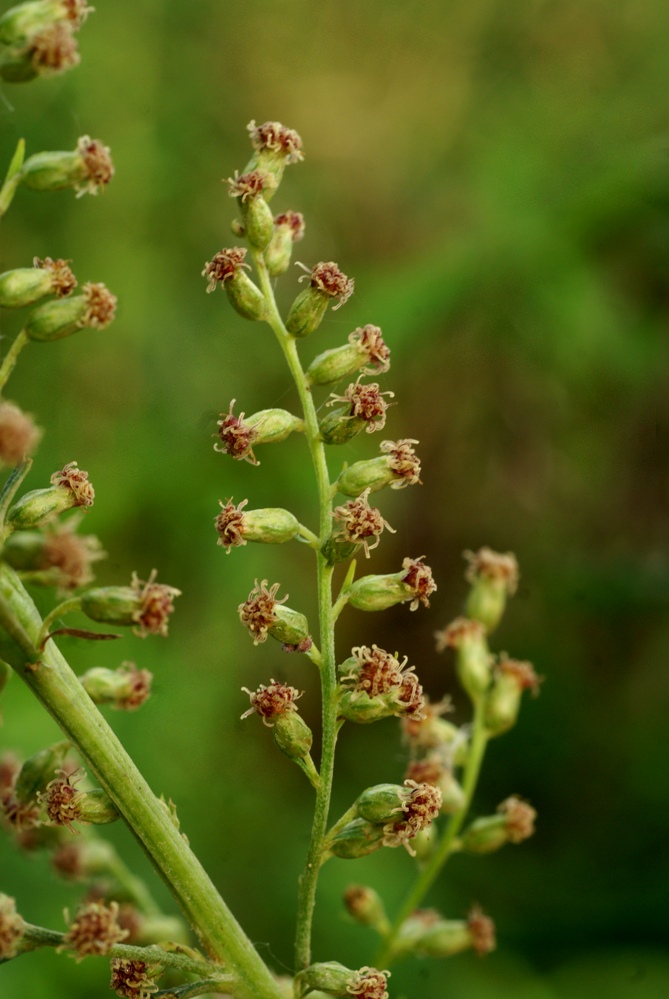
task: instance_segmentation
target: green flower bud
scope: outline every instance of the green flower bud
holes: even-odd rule
[[[340,307],[353,293],[354,281],[342,273],[334,262],[319,262],[309,273],[310,286],[297,297],[290,308],[286,322],[286,328],[291,335],[301,338],[310,334],[318,327],[332,298],[338,298],[337,304],[333,309]]]
[[[366,999],[388,999],[387,982],[390,972],[382,972],[367,966],[355,971],[350,970],[337,962],[325,962],[312,965],[297,975],[296,980],[299,996],[302,997],[316,990],[341,999],[350,999],[351,995]]]
[[[437,650],[441,651],[448,646],[456,649],[456,666],[460,683],[473,701],[477,700],[489,689],[492,673],[492,660],[485,636],[485,626],[480,622],[459,616],[441,632],[437,633]]]
[[[286,712],[277,716],[273,725],[273,737],[280,750],[292,760],[298,760],[305,759],[309,756],[313,741],[313,735],[308,725],[297,712]]]
[[[359,817],[375,824],[384,823],[393,820],[402,813],[402,804],[410,795],[405,786],[394,784],[381,784],[365,789],[357,799],[355,805]]]
[[[243,268],[248,266],[244,262],[247,250],[241,247],[225,248],[215,254],[211,261],[206,263],[201,275],[209,278],[207,292],[214,291],[218,282],[222,285],[232,306],[242,317],[252,320],[261,320],[265,318],[266,310],[265,299],[261,291],[244,272]]]
[[[237,198],[242,212],[244,233],[250,246],[259,251],[263,251],[268,244],[274,233],[274,221],[272,213],[263,192],[273,188],[274,180],[272,176],[259,170],[255,170],[248,173],[228,179],[228,193],[233,197]]]
[[[358,328],[349,335],[349,344],[326,351],[316,357],[309,367],[306,373],[311,384],[323,385],[333,383],[353,374],[362,368],[363,373],[384,372],[389,369],[390,349],[385,345],[380,327],[369,324],[362,328]]]
[[[308,628],[308,621],[304,615],[283,605],[289,595],[285,595],[279,602],[276,597],[280,584],[275,582],[269,590],[265,579],[260,584],[256,579],[255,586],[248,598],[238,609],[241,621],[248,629],[256,644],[265,642],[269,634],[286,645],[299,647],[299,651],[306,651],[311,641]]]
[[[274,217],[274,229],[272,237],[264,252],[265,263],[270,276],[275,277],[285,273],[289,266],[292,254],[293,244],[303,238],[305,228],[304,219],[300,212],[288,211]]]
[[[420,476],[421,467],[412,445],[418,442],[412,438],[396,442],[386,441],[381,444],[383,455],[371,460],[356,462],[344,469],[338,478],[336,484],[338,490],[348,496],[356,496],[368,489],[373,493],[388,485],[393,489],[399,489],[411,484],[421,483]]]
[[[371,823],[361,818],[355,818],[340,830],[329,844],[329,849],[332,854],[342,859],[354,859],[368,855],[383,846],[384,836],[383,826]]]
[[[114,318],[117,300],[102,283],[87,283],[83,289],[83,294],[65,299],[53,300],[37,306],[29,316],[23,330],[31,340],[45,342],[57,340],[70,335],[83,328],[104,329],[111,323]]]
[[[95,494],[86,472],[77,468],[77,462],[72,462],[51,476],[52,487],[32,491],[25,494],[10,508],[7,519],[9,526],[14,530],[38,527],[46,523],[59,514],[76,506],[88,507],[93,504]]]
[[[26,44],[5,48],[0,54],[0,78],[11,83],[29,82],[39,76],[52,76],[66,71],[78,65],[80,59],[72,26],[69,22],[57,21],[47,25],[41,30],[31,35]]]
[[[484,546],[477,552],[465,552],[465,556],[469,563],[466,578],[472,587],[466,605],[466,612],[469,617],[482,623],[488,632],[496,628],[504,612],[507,598],[516,591],[518,580],[518,563],[513,553],[499,554]]]
[[[72,271],[64,260],[53,261],[49,256],[43,261],[36,257],[33,268],[22,268],[8,271],[0,275],[0,306],[11,308],[21,307],[32,304],[45,295],[54,293],[60,297],[66,296],[73,290],[77,283]]]
[[[429,595],[437,589],[432,577],[431,570],[423,564],[422,557],[415,560],[405,558],[403,564],[403,568],[399,573],[386,575],[373,575],[361,577],[353,583],[348,592],[348,601],[355,608],[366,611],[384,610],[397,604],[411,600],[411,610],[415,610],[421,602],[429,607]]]
[[[298,536],[300,525],[293,513],[281,508],[270,508],[241,512],[249,500],[243,500],[236,508],[231,498],[225,505],[219,500],[222,509],[214,519],[219,538],[218,543],[229,553],[232,547],[244,546],[249,540],[268,544],[278,544],[287,542]]]
[[[485,723],[490,735],[495,736],[500,735],[509,730],[517,721],[523,690],[530,689],[537,697],[540,681],[530,663],[503,658],[498,664],[494,672],[494,679],[486,701]]]
[[[86,0],[30,0],[6,11],[0,18],[0,42],[6,45],[17,45],[29,41],[31,37],[49,27],[59,20],[69,20],[75,28],[79,27],[93,8],[86,6]]]
[[[257,169],[271,176],[273,181],[265,193],[265,197],[268,202],[280,184],[286,165],[299,162],[303,159],[301,138],[297,132],[284,126],[278,122],[267,122],[257,127],[254,120],[247,125],[254,151],[251,159],[243,172],[247,173]]]
[[[220,443],[214,444],[214,449],[221,453],[226,453],[237,460],[245,460],[254,465],[259,464],[253,452],[253,447],[258,444],[283,442],[293,431],[301,431],[305,428],[303,421],[286,410],[274,408],[260,411],[245,419],[242,412],[239,417],[235,417],[232,412],[236,400],[232,399],[228,414],[221,414],[221,418],[218,422],[218,436]]]
[[[319,427],[322,439],[327,443],[334,444],[345,443],[364,429],[370,434],[385,427],[387,409],[389,404],[385,401],[384,396],[394,397],[391,391],[381,392],[378,383],[361,384],[360,379],[348,386],[343,396],[332,395],[326,406],[331,406],[338,402],[343,402],[348,405],[343,409],[339,408],[326,416],[321,422]]]
[[[99,141],[83,135],[78,141],[76,150],[44,152],[29,157],[24,163],[20,172],[22,184],[32,190],[51,191],[73,188],[80,197],[85,193],[96,194],[108,184],[113,176],[114,170],[109,148]]]
[[[372,927],[383,935],[389,930],[389,924],[382,900],[376,891],[367,886],[351,885],[346,890],[343,897],[345,906],[348,912],[359,924]]]
[[[476,820],[462,833],[461,844],[464,851],[472,853],[487,853],[495,851],[507,843],[517,844],[534,834],[535,809],[514,794],[498,806],[497,815],[483,817]]]
[[[83,823],[97,825],[109,824],[117,820],[120,814],[110,798],[104,790],[100,789],[92,789],[94,790],[77,792],[76,814],[76,820]]]
[[[495,924],[477,907],[472,907],[467,920],[444,920],[433,910],[418,910],[402,924],[394,950],[396,954],[414,953],[419,956],[434,957],[449,957],[468,949],[474,949],[480,956],[495,949]]]
[[[55,774],[62,766],[71,744],[67,741],[61,741],[38,752],[25,761],[20,770],[14,788],[14,795],[21,804],[28,804],[35,800],[39,792],[43,792]]]
[[[155,569],[146,582],[141,581],[134,572],[130,586],[113,586],[90,589],[81,594],[79,599],[82,612],[93,621],[120,626],[136,625],[134,632],[141,637],[151,634],[167,635],[167,621],[174,608],[173,601],[181,592],[173,587],[155,583]]]
[[[339,445],[347,443],[364,430],[367,425],[365,420],[359,417],[351,417],[349,408],[338,408],[329,413],[321,420],[319,427],[321,438],[326,444]]]
[[[152,673],[147,670],[138,670],[134,663],[125,663],[115,670],[99,667],[91,668],[80,677],[80,681],[88,694],[96,704],[110,704],[114,709],[130,711],[138,709],[150,696],[152,680]]]

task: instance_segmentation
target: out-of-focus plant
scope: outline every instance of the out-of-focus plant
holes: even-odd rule
[[[454,648],[459,680],[472,705],[472,722],[459,728],[445,718],[449,702],[430,703],[409,660],[375,645],[354,647],[341,662],[335,647],[335,624],[344,610],[379,611],[403,604],[427,606],[436,586],[424,557],[406,557],[396,573],[357,575],[357,557],[369,558],[390,526],[370,495],[421,483],[414,438],[381,442],[378,455],[330,471],[328,456],[357,435],[382,431],[394,394],[370,379],[390,370],[390,350],[379,327],[370,323],[351,332],[345,344],[320,354],[304,369],[298,344],[317,330],[329,306],[339,308],[352,295],[355,284],[331,261],[304,268],[306,284],[283,319],[274,298],[274,281],[288,270],[295,242],[304,236],[304,219],[292,209],[274,216],[270,206],[286,167],[303,159],[301,137],[278,122],[250,123],[251,161],[227,183],[240,211],[232,231],[248,245],[220,249],[203,268],[211,292],[220,285],[240,316],[269,326],[293,376],[302,413],[275,408],[235,416],[235,399],[219,418],[216,451],[257,467],[256,449],[302,433],[311,459],[318,505],[311,528],[284,508],[251,508],[228,497],[214,519],[219,543],[227,553],[248,543],[301,543],[315,563],[318,624],[287,604],[278,584],[258,579],[238,613],[256,646],[273,637],[288,654],[307,655],[320,679],[322,714],[320,761],[311,758],[312,733],[298,711],[299,690],[271,679],[252,692],[244,717],[258,713],[280,750],[298,765],[315,791],[313,825],[297,896],[294,975],[279,977],[261,958],[188,846],[173,804],[155,796],[97,707],[139,709],[151,692],[151,673],[127,661],[114,670],[94,666],[77,677],[55,639],[110,640],[122,636],[91,627],[130,628],[139,636],[165,635],[177,589],[133,575],[129,585],[93,587],[92,565],[104,555],[97,539],[77,532],[84,514],[94,501],[93,486],[74,460],[52,474],[49,485],[21,493],[41,431],[3,392],[23,348],[104,327],[114,318],[116,300],[102,283],[87,282],[80,295],[69,261],[47,258],[0,274],[0,308],[27,309],[26,320],[0,365],[0,460],[11,469],[0,496],[0,682],[17,672],[64,731],[66,739],[22,761],[7,753],[0,764],[0,801],[4,824],[21,849],[47,848],[60,875],[89,884],[89,891],[61,933],[25,923],[11,897],[0,894],[0,959],[6,961],[45,945],[70,952],[77,958],[111,956],[111,989],[130,999],[227,993],[241,999],[320,995],[386,999],[390,964],[407,955],[447,957],[470,948],[483,955],[495,947],[494,923],[477,905],[458,920],[419,907],[449,858],[457,852],[488,853],[532,835],[535,813],[529,804],[513,793],[489,817],[468,817],[488,741],[515,725],[524,689],[538,690],[532,665],[491,653],[488,643],[518,582],[517,559],[483,548],[467,555],[470,590],[463,615],[437,634],[437,649]],[[380,935],[375,964],[352,970],[331,954],[312,955],[311,936],[319,873],[324,863],[403,846],[417,862],[417,881],[393,919],[376,890],[352,884],[343,900],[352,918]],[[0,76],[18,83],[76,63],[73,34],[89,12],[82,0],[30,0],[0,17]],[[371,724],[390,717],[399,719],[408,757],[405,782],[366,786],[336,822],[329,817],[337,737],[344,723]],[[27,158],[20,142],[0,194],[0,212],[6,212],[19,188],[97,193],[114,174],[108,148],[84,135],[73,152],[42,152]],[[144,883],[93,828],[122,819],[128,824],[175,897],[184,919],[163,912]],[[29,594],[32,586],[52,588],[59,598],[42,618]],[[86,617],[86,627],[61,624],[71,612]],[[322,408],[313,396],[333,388]],[[343,580],[335,593],[334,574],[343,565]],[[89,770],[100,786],[88,786]]]

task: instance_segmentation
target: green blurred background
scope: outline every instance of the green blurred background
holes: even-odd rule
[[[460,0],[415,4],[391,0],[250,0],[244,3],[101,2],[80,35],[82,65],[66,77],[1,89],[2,162],[23,135],[31,151],[72,148],[86,132],[112,146],[117,172],[109,191],[97,198],[19,191],[5,224],[0,269],[29,265],[34,255],[72,258],[80,281],[103,280],[120,298],[117,320],[110,329],[26,350],[8,392],[48,428],[28,485],[45,485],[52,470],[75,458],[91,474],[98,500],[86,523],[110,553],[97,575],[106,584],[159,567],[161,579],[184,590],[167,640],[129,638],[100,648],[68,640],[71,661],[81,667],[132,658],[155,671],[155,696],[139,714],[110,718],[155,790],[173,798],[190,840],[258,948],[278,969],[290,964],[295,889],[310,826],[311,791],[256,719],[238,721],[248,702],[239,689],[280,677],[305,690],[303,713],[317,728],[318,700],[313,666],[270,643],[254,649],[235,612],[257,577],[280,580],[292,606],[315,613],[310,558],[306,549],[249,547],[224,555],[212,528],[219,498],[288,506],[313,525],[314,490],[301,438],[262,451],[260,469],[214,454],[211,435],[232,397],[245,412],[297,402],[270,331],[236,317],[222,294],[206,295],[201,267],[230,237],[234,207],[220,181],[248,161],[247,121],[277,119],[301,132],[307,158],[289,171],[273,205],[304,211],[308,231],[295,256],[308,264],[333,259],[356,280],[356,295],[303,346],[306,360],[369,321],[382,326],[394,359],[383,386],[397,393],[385,433],[357,439],[332,456],[332,466],[375,455],[379,439],[419,438],[425,486],[379,496],[382,511],[396,530],[373,555],[372,572],[395,571],[405,555],[426,555],[439,586],[430,610],[343,615],[339,651],[371,642],[408,654],[433,698],[452,691],[463,722],[466,708],[454,684],[451,659],[434,653],[432,633],[458,614],[464,594],[462,550],[486,544],[518,554],[523,581],[494,642],[547,677],[539,700],[526,702],[519,727],[493,745],[475,804],[483,814],[512,792],[526,796],[540,812],[535,839],[486,858],[456,858],[428,901],[459,918],[476,899],[497,921],[499,949],[484,961],[465,955],[444,963],[408,962],[393,973],[391,995],[430,999],[651,999],[669,995],[667,822],[669,387],[667,332],[669,308],[669,7],[664,0]],[[343,917],[340,893],[351,880],[372,883],[396,908],[414,874],[406,853],[386,850],[361,862],[332,861],[323,871],[315,931],[315,956],[357,966],[371,961],[374,940]],[[1,995],[76,999],[107,994],[107,965],[39,953],[0,970]],[[339,814],[361,788],[403,776],[404,758],[394,722],[342,733],[334,809]],[[63,905],[76,906],[78,890],[57,881],[43,856],[27,858],[0,842],[1,885],[31,921],[58,927]],[[58,736],[53,725],[16,680],[3,695],[2,745],[30,754]],[[125,829],[109,834],[169,907],[169,899]],[[277,292],[286,306],[299,289],[293,268]],[[2,336],[11,341],[21,318],[2,314]]]

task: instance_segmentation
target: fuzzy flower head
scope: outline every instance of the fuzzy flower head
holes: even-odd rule
[[[41,565],[42,570],[54,569],[57,573],[57,584],[59,588],[66,591],[75,589],[89,584],[95,578],[90,567],[95,562],[106,557],[98,538],[92,535],[79,536],[75,532],[77,524],[73,516],[65,525],[57,525],[45,534]]]
[[[543,677],[538,676],[530,662],[510,659],[502,655],[496,667],[496,671],[505,677],[510,679],[517,685],[520,690],[530,690],[534,697],[538,696],[540,687]]]
[[[181,595],[181,591],[168,585],[156,583],[157,570],[153,569],[146,583],[140,580],[135,572],[132,576],[131,585],[141,603],[133,614],[133,620],[139,625],[133,632],[140,637],[145,637],[150,634],[168,635],[168,619],[174,609],[173,602],[175,597]]]
[[[257,127],[253,119],[247,126],[253,147],[259,153],[268,152],[284,160],[287,164],[300,162],[303,158],[302,147],[302,139],[296,131],[288,128],[277,122],[266,122]]]
[[[391,821],[384,826],[384,843],[388,846],[394,846],[403,845],[412,853],[408,840],[412,839],[421,831],[428,828],[439,815],[442,803],[442,794],[440,789],[427,783],[417,783],[412,780],[405,780],[404,784],[408,791],[402,798],[401,807],[402,817],[395,821]]]
[[[361,328],[357,327],[348,337],[349,342],[362,350],[368,355],[370,367],[363,368],[363,373],[369,374],[374,372],[381,373],[387,372],[390,367],[390,351],[383,338],[381,329],[377,326],[368,324]]]
[[[81,62],[72,25],[66,21],[56,21],[31,37],[29,47],[30,57],[34,70],[38,75],[49,76],[59,74],[77,66]]]
[[[482,642],[485,638],[485,627],[481,622],[461,616],[454,620],[442,630],[435,633],[436,651],[440,652],[447,648],[459,649],[468,642]]]
[[[159,964],[149,965],[143,961],[114,958],[111,962],[111,972],[110,989],[125,999],[149,999],[158,989],[155,979],[161,974],[162,970]]]
[[[75,787],[85,776],[84,770],[80,770],[72,774],[60,769],[56,778],[48,783],[45,791],[38,794],[38,799],[45,807],[49,823],[56,826],[66,826],[74,835],[78,831],[73,828],[72,823],[80,819],[78,804],[82,793]]]
[[[381,532],[386,528],[392,533],[396,533],[383,517],[378,509],[369,506],[368,497],[371,490],[367,488],[358,498],[334,509],[333,517],[342,528],[337,534],[337,538],[354,544],[362,544],[366,557],[370,558],[370,551],[378,546]],[[369,544],[370,537],[374,540],[374,544]]]
[[[37,427],[30,416],[22,411],[18,406],[6,401],[0,401],[0,462],[7,465],[15,465],[34,451],[41,437],[41,432]]]
[[[429,596],[438,588],[433,579],[431,569],[423,563],[424,555],[416,559],[404,558],[402,567],[405,574],[402,578],[403,582],[413,590],[414,597],[410,606],[411,611],[415,610],[421,602],[425,607],[430,607]]]
[[[289,210],[274,217],[274,224],[277,229],[284,229],[289,232],[292,242],[297,242],[303,239],[305,231],[305,222],[302,213],[291,210]]]
[[[254,465],[259,464],[252,450],[253,445],[257,439],[259,433],[249,424],[244,422],[244,413],[240,413],[239,417],[233,416],[233,408],[236,400],[232,399],[229,409],[228,414],[221,414],[221,418],[217,422],[218,430],[217,435],[221,443],[214,445],[214,449],[220,453],[225,453],[237,460],[245,460]]]
[[[361,999],[388,999],[389,995],[387,988],[387,978],[391,976],[389,971],[382,972],[369,966],[365,966],[354,973],[346,987],[347,992]]]
[[[243,509],[248,503],[248,499],[244,500],[236,507],[231,499],[225,505],[222,500],[218,500],[222,509],[214,519],[216,529],[219,535],[218,544],[225,548],[228,555],[232,547],[243,546],[247,543],[244,537],[244,518]]]
[[[15,956],[20,942],[25,931],[25,924],[23,919],[16,911],[15,900],[7,895],[0,893],[0,960],[7,960]]]
[[[114,168],[109,147],[105,146],[100,140],[92,139],[86,135],[79,138],[77,145],[77,151],[82,161],[84,176],[76,188],[79,196],[85,193],[96,194],[107,186],[114,174]]]
[[[352,648],[352,654],[355,661],[346,675],[341,678],[342,685],[354,690],[366,693],[370,697],[375,697],[401,687],[408,675],[413,675],[414,666],[407,667],[408,657],[404,657],[401,664],[398,658],[375,645],[370,648],[366,646]]]
[[[355,382],[349,385],[342,396],[338,396],[333,393],[326,405],[333,405],[337,402],[347,403],[350,407],[350,418],[361,419],[367,423],[366,430],[369,434],[381,429],[385,426],[386,418],[386,412],[389,405],[383,397],[387,396],[393,398],[395,394],[391,391],[380,391],[378,383],[361,384],[360,377]]]
[[[484,914],[479,906],[475,905],[469,911],[467,919],[467,926],[472,936],[472,946],[478,955],[482,956],[494,950],[496,946],[495,925],[492,919]]]
[[[534,825],[537,813],[533,807],[516,795],[512,795],[500,804],[496,811],[505,817],[506,829],[510,843],[518,844],[533,835],[535,830]]]
[[[415,453],[413,446],[419,442],[414,439],[404,439],[396,442],[390,441],[381,442],[380,451],[385,454],[388,466],[397,478],[389,485],[393,489],[398,489],[415,484],[422,484],[420,477],[421,467],[420,460]]]
[[[92,506],[95,496],[94,488],[89,481],[87,472],[78,468],[77,461],[66,464],[63,469],[52,474],[50,481],[52,485],[65,487],[73,493],[74,499],[74,506],[88,507]]]
[[[269,628],[276,623],[275,607],[279,604],[283,604],[289,598],[286,594],[280,601],[275,598],[281,584],[275,583],[268,589],[266,579],[259,584],[256,579],[254,588],[246,601],[239,606],[238,610],[241,622],[245,625],[253,637],[254,645],[262,643],[267,640]]]
[[[329,298],[334,298],[338,299],[337,305],[333,306],[333,311],[343,305],[354,292],[354,279],[350,279],[341,271],[335,262],[319,262],[307,274],[302,276],[301,280],[308,276],[310,281],[310,287],[317,292]]]
[[[78,29],[86,20],[89,13],[93,12],[95,8],[88,5],[87,0],[60,0],[64,9],[66,18],[71,21]]]
[[[117,302],[117,297],[112,294],[102,282],[96,283],[90,282],[83,286],[83,294],[87,308],[79,324],[84,327],[101,330],[107,327],[114,320]]]
[[[269,185],[270,177],[263,171],[257,169],[241,175],[235,173],[234,177],[227,179],[229,196],[239,198],[242,203],[246,203],[249,199],[254,199],[262,195],[264,189]]]
[[[504,584],[508,595],[512,595],[516,592],[519,576],[519,571],[517,559],[513,553],[500,554],[484,546],[476,552],[468,551],[464,553],[468,566],[465,577],[469,583],[474,584],[480,579],[486,579]]]
[[[295,702],[304,693],[291,686],[277,682],[273,678],[268,686],[260,685],[257,691],[253,692],[244,686],[242,690],[250,696],[251,706],[240,718],[244,719],[254,713],[258,713],[266,726],[272,727],[272,720],[279,716],[298,710]]]
[[[74,918],[70,923],[62,945],[64,949],[73,950],[77,962],[88,956],[105,956],[113,946],[127,938],[129,932],[120,926],[118,921],[119,905],[114,900],[107,907],[103,902],[95,901],[83,905],[78,909]]]
[[[54,260],[48,256],[42,260],[36,256],[33,260],[33,264],[35,268],[49,272],[51,279],[51,291],[58,297],[64,297],[70,294],[78,284],[75,276],[69,266],[70,261],[60,259]]]
[[[244,261],[247,251],[244,247],[223,248],[215,254],[211,261],[207,262],[201,274],[209,279],[207,290],[208,294],[214,291],[218,283],[222,285],[243,268],[251,269]]]

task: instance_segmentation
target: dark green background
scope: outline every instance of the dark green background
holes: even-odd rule
[[[216,418],[234,396],[243,411],[297,403],[271,332],[236,317],[220,292],[207,297],[201,267],[230,237],[234,207],[220,182],[248,160],[247,121],[277,119],[302,133],[306,162],[290,169],[273,206],[304,211],[308,231],[295,256],[306,263],[333,259],[356,280],[356,295],[304,345],[304,358],[342,342],[356,325],[381,324],[394,360],[383,386],[397,392],[385,432],[332,452],[332,465],[374,455],[381,438],[419,438],[425,486],[378,497],[396,535],[384,535],[370,571],[396,571],[404,555],[426,555],[439,586],[430,610],[343,615],[338,651],[371,641],[408,655],[434,698],[452,690],[465,721],[449,658],[434,653],[432,633],[457,614],[465,592],[461,551],[484,544],[518,553],[522,585],[494,642],[546,676],[540,700],[526,703],[519,728],[492,746],[476,805],[484,813],[513,791],[529,798],[540,813],[535,839],[486,858],[456,859],[428,901],[458,918],[475,899],[497,920],[499,950],[482,962],[468,954],[444,963],[408,962],[390,980],[394,999],[655,999],[669,994],[667,813],[668,610],[669,308],[669,8],[663,0],[463,0],[414,4],[392,0],[251,0],[245,3],[103,2],[81,32],[82,66],[63,78],[1,89],[1,154],[5,163],[22,135],[31,151],[72,148],[86,132],[112,146],[118,175],[101,198],[19,191],[4,226],[0,270],[29,265],[34,255],[72,258],[80,281],[103,280],[120,298],[117,320],[109,330],[27,348],[8,391],[48,429],[28,484],[34,489],[70,459],[89,471],[98,496],[86,524],[110,553],[97,578],[109,584],[151,572],[183,590],[169,640],[129,638],[111,648],[68,642],[72,662],[81,667],[132,658],[155,671],[155,696],[139,714],[110,719],[154,788],[177,801],[183,829],[253,940],[276,967],[290,963],[295,887],[309,832],[311,792],[298,770],[277,753],[258,719],[238,720],[247,703],[239,688],[281,677],[304,690],[303,714],[318,727],[315,669],[271,643],[255,649],[237,621],[236,608],[257,577],[280,581],[292,605],[314,616],[312,563],[305,549],[248,547],[225,556],[212,529],[218,498],[289,507],[313,526],[315,492],[301,438],[261,451],[261,468],[234,463],[211,449]],[[362,862],[334,862],[323,871],[315,931],[315,956],[358,966],[371,961],[373,940],[342,916],[340,893],[351,880],[373,883],[395,907],[412,879],[412,861],[403,851],[385,851]],[[1,994],[69,999],[106,994],[107,966],[43,953],[1,968]],[[334,808],[338,813],[365,785],[402,778],[404,760],[394,723],[342,734]],[[1,883],[29,920],[57,927],[63,905],[76,906],[77,890],[58,883],[43,857],[25,858],[0,843]],[[16,680],[4,694],[2,743],[30,754],[58,736],[53,726]],[[126,831],[110,832],[133,864],[155,880]],[[293,268],[277,292],[286,307],[299,288]],[[10,342],[21,318],[2,313],[2,335]]]

